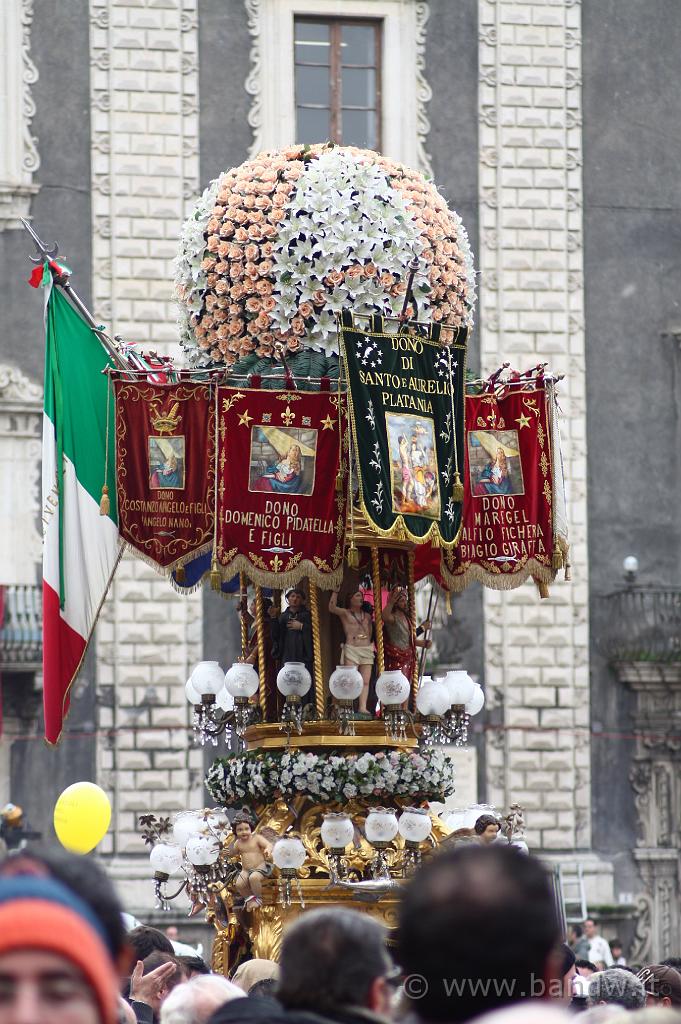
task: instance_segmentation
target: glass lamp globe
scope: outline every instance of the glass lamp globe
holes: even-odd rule
[[[220,708],[223,712],[228,712],[234,709],[234,697],[229,692],[225,685],[216,696],[216,706]]]
[[[444,680],[444,684],[448,691],[452,706],[458,706],[465,705],[473,696],[475,686],[475,682],[468,674],[465,670],[452,670],[445,675]]]
[[[283,837],[275,842],[272,851],[272,858],[275,865],[281,870],[298,870],[304,862],[306,858],[306,853],[305,848],[301,840],[296,837]]]
[[[425,716],[435,716],[440,717],[445,714],[450,706],[450,699],[448,691],[442,683],[425,678],[416,695],[416,706],[418,711]]]
[[[409,697],[410,691],[410,684],[405,675],[399,670],[389,670],[382,673],[378,678],[376,684],[376,695],[383,706],[395,705],[400,705],[406,701]]]
[[[194,690],[199,694],[200,698],[199,703],[201,703],[201,698],[208,696],[214,696],[221,690],[224,683],[224,678],[223,673],[217,661],[205,661],[199,663],[194,669],[190,677],[190,681]]]
[[[321,830],[321,838],[326,848],[338,850],[343,849],[354,839],[354,824],[348,815],[343,813],[329,813],[324,815]]]
[[[187,858],[194,866],[198,867],[210,865],[216,862],[219,856],[219,846],[216,840],[212,836],[194,835],[187,840],[186,847],[186,854]]]
[[[529,849],[528,845],[525,840],[521,839],[516,839],[511,841],[510,846],[518,850],[521,854],[529,855]]]
[[[193,684],[192,678],[191,674],[187,682],[185,688],[186,697],[190,704],[195,705],[201,705],[201,696]]]
[[[205,826],[202,815],[195,811],[182,811],[176,817],[173,826],[173,838],[176,844],[181,848],[185,848],[187,843],[190,838],[201,833]]]
[[[175,873],[180,867],[182,863],[182,851],[180,847],[176,845],[165,843],[157,843],[152,849],[150,853],[150,863],[155,872],[163,873],[169,876]]]
[[[312,681],[311,676],[309,672],[303,663],[293,662],[287,662],[282,667],[278,673],[276,682],[278,690],[286,697],[293,696],[302,697],[306,695],[310,689]]]
[[[473,695],[469,701],[465,705],[465,710],[467,714],[473,716],[479,713],[482,709],[485,703],[485,698],[484,693],[480,685],[476,683]]]
[[[258,674],[252,665],[242,662],[235,662],[227,672],[224,677],[224,685],[230,695],[234,698],[243,698],[247,699],[253,696],[259,688],[259,679]]]
[[[427,839],[432,830],[432,822],[428,811],[423,808],[404,808],[398,820],[398,827],[400,835],[408,842],[420,843]]]
[[[378,807],[370,810],[365,821],[365,834],[369,843],[389,843],[398,834],[398,823],[395,810]]]
[[[359,697],[362,691],[363,686],[363,682],[361,674],[355,666],[337,666],[335,670],[331,675],[329,679],[329,690],[333,697],[339,700],[349,701],[353,701]]]

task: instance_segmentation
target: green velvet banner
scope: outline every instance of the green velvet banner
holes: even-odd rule
[[[407,324],[397,333],[388,333],[381,317],[355,317],[344,311],[340,324],[340,344],[343,368],[347,384],[350,421],[359,470],[359,500],[364,514],[380,535],[450,547],[457,543],[461,520],[462,505],[455,487],[463,468],[464,394],[466,331],[463,327],[450,345],[441,345],[439,325]]]

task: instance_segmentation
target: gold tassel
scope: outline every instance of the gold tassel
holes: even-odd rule
[[[451,595],[449,591],[446,591],[445,595],[446,607],[446,611],[448,615],[452,615],[452,608]]]
[[[458,469],[454,473],[454,483],[452,493],[452,498],[455,503],[462,503],[464,499],[464,490]]]
[[[353,540],[348,549],[346,561],[349,568],[352,569],[357,569],[359,566],[359,552]]]
[[[178,584],[183,584],[186,579],[186,575],[184,566],[178,566],[175,572],[175,579]]]
[[[212,560],[210,575],[210,583],[213,590],[219,592],[221,588],[221,575],[219,571],[216,557],[214,556]]]
[[[341,493],[343,490],[343,476],[340,472],[336,475],[335,486],[336,492]]]
[[[556,543],[553,550],[552,559],[552,567],[554,570],[558,570],[562,568],[563,564],[563,557],[562,552],[559,546]]]
[[[109,489],[107,484],[102,485],[102,493],[100,501],[99,510],[101,516],[108,516],[110,513],[110,506]]]
[[[535,582],[537,586],[540,598],[542,599],[546,599],[550,597],[549,586],[545,581],[541,580],[535,578]]]
[[[431,537],[431,548],[436,549],[440,548],[440,540],[438,532],[434,531]]]

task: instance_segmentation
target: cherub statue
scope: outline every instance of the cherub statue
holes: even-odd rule
[[[244,811],[240,811],[233,817],[232,826],[234,838],[229,848],[238,855],[241,865],[241,869],[234,882],[235,891],[244,899],[244,908],[249,911],[262,905],[262,880],[272,874],[272,866],[271,859],[273,844],[264,834],[257,833],[254,828],[254,820]]]

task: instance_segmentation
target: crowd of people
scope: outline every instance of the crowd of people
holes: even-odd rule
[[[681,958],[634,968],[623,961],[621,943],[606,943],[593,919],[570,929],[569,944],[563,941],[554,893],[542,862],[504,845],[454,847],[435,854],[404,886],[396,928],[390,934],[370,914],[337,907],[303,912],[284,933],[279,964],[255,958],[241,962],[230,979],[212,972],[200,956],[178,956],[169,936],[145,924],[126,931],[122,910],[110,881],[94,861],[61,852],[23,850],[0,863],[0,1024],[391,1024],[461,1024],[479,1020],[485,1024],[566,1024],[574,1013],[581,1012],[580,1024],[681,1024]]]

